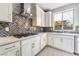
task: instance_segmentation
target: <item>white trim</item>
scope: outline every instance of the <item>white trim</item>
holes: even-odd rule
[[[73,31],[74,29],[74,9],[72,8],[73,9],[69,9],[62,12],[65,13],[63,12],[73,11],[73,29],[68,30],[70,29],[67,30],[63,29],[61,30],[65,31]]]
[[[60,13],[61,13],[62,16],[62,12],[55,12],[57,13],[53,13],[53,30],[55,30],[54,23],[54,15]],[[58,30],[55,31],[61,31],[62,29]]]
[[[74,29],[74,24],[75,26],[74,21],[75,21],[74,18],[74,13],[75,9],[73,8],[69,9],[66,9],[66,10],[53,13],[53,30],[56,31],[73,31]],[[73,11],[73,29],[69,30],[67,30],[63,29],[63,27],[62,25],[62,29],[60,30],[55,30],[54,23],[54,14],[61,13],[62,13],[62,21],[63,19],[63,12],[67,12],[68,11]],[[62,24],[63,25],[63,22]]]
[[[73,10],[75,8],[72,8],[64,10],[61,12],[65,12]]]

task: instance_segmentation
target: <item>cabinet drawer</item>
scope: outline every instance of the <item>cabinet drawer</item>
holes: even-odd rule
[[[63,35],[62,38],[65,39],[63,38],[70,39],[74,40],[74,36],[67,36]]]
[[[74,36],[70,35],[65,35],[53,34],[48,34],[48,38],[49,36],[53,37],[62,38],[69,38],[67,39],[71,38],[69,39],[74,39]]]
[[[28,39],[24,38],[26,39],[22,41],[22,46],[26,44],[29,44],[30,41],[32,43],[33,40],[30,38]]]
[[[48,34],[48,38],[49,36],[52,37],[56,37],[61,38],[62,36],[63,35],[52,34]]]
[[[17,43],[14,43],[3,46],[0,47],[0,54],[2,54],[12,50],[16,48],[19,48],[20,47],[20,43],[19,42],[15,42]]]

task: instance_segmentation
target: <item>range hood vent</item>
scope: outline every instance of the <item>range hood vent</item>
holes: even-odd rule
[[[24,13],[24,3],[21,3],[20,6],[21,11],[20,14]]]
[[[20,10],[20,15],[24,17],[30,18],[31,16],[32,15],[24,11],[24,3],[21,3],[20,6],[21,12]]]

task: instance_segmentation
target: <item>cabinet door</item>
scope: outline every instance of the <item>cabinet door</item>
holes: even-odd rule
[[[51,27],[51,12],[45,12],[45,26],[50,27]]]
[[[46,34],[43,38],[43,45],[42,45],[44,48],[47,44],[47,37]]]
[[[12,4],[6,3],[0,3],[0,21],[11,22],[12,19],[10,18],[12,17],[10,13],[11,9],[10,10],[11,6],[10,5]]]
[[[31,56],[32,54],[32,42],[29,38],[28,40],[25,40],[21,43],[23,44],[22,47],[22,56]]]
[[[54,47],[61,49],[62,49],[62,39],[59,37],[53,37],[54,43]]]
[[[41,37],[41,49],[43,49],[47,44],[47,38],[46,34],[42,34]]]
[[[45,24],[45,13],[42,9],[41,15],[42,13],[41,17],[42,15],[41,20],[41,26],[43,26],[44,28]]]
[[[62,43],[63,47],[63,50],[70,52],[74,52],[74,39],[68,38],[63,38],[63,45]]]
[[[40,37],[37,37],[33,38],[34,40],[32,44],[32,55],[36,55],[40,50]]]
[[[53,47],[54,45],[54,41],[52,35],[48,35],[48,45]]]
[[[37,26],[41,26],[41,21],[42,17],[41,10],[39,6],[35,6],[37,7],[37,13],[36,11],[37,15],[36,13],[37,17]]]
[[[12,50],[2,55],[3,56],[20,56],[20,50],[16,49],[15,49],[13,50]]]

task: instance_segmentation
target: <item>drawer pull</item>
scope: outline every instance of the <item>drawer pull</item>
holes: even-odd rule
[[[35,45],[35,43],[32,43],[32,45]]]
[[[32,43],[32,48],[34,48],[35,43]]]
[[[10,49],[16,47],[14,46],[10,46],[12,47],[5,48],[5,50]]]

